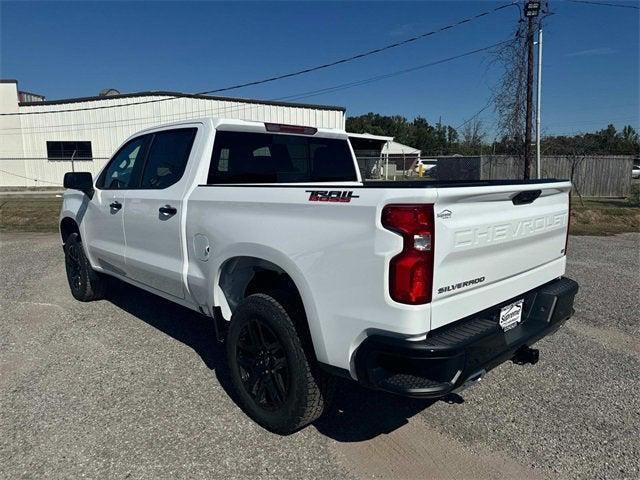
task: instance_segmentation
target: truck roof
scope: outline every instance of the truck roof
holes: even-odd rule
[[[149,132],[187,125],[191,125],[195,123],[207,124],[211,127],[216,129],[223,130],[244,131],[258,133],[267,133],[266,124],[275,125],[309,127],[305,125],[280,124],[269,122],[242,120],[211,116],[206,116],[158,125],[141,130],[137,132],[133,136],[139,135],[141,133]],[[314,135],[324,137],[348,139],[349,134],[343,129],[334,129],[311,127],[317,131]]]

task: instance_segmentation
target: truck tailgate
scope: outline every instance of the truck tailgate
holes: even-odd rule
[[[435,253],[431,328],[434,329],[498,304],[564,274],[566,233],[568,226],[570,181],[550,183],[482,186],[457,188],[439,188],[435,207]]]

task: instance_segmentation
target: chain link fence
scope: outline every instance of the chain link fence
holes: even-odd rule
[[[508,156],[433,156],[427,157],[390,155],[374,157],[358,157],[358,163],[363,180],[379,180],[398,181],[407,180],[444,181],[515,180],[523,178],[524,165],[522,159]],[[588,197],[628,197],[631,192],[631,173],[634,157],[609,155],[591,156],[550,156],[541,157],[542,178],[569,179],[573,181],[575,192]],[[531,177],[537,178],[535,167]]]
[[[479,176],[479,157],[461,157],[423,156],[413,155],[392,154],[377,156],[357,156],[358,165],[363,180],[382,180],[395,181],[423,179],[428,180],[451,180],[456,179],[471,180]]]

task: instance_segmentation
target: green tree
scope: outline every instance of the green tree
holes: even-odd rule
[[[371,112],[364,115],[347,118],[346,125],[347,131],[357,133],[368,133],[393,137],[399,142],[420,149],[425,156],[460,154],[470,154],[477,155],[481,150],[486,151],[493,150],[498,155],[517,155],[521,153],[523,139],[517,133],[506,134],[488,146],[485,142],[486,133],[481,127],[481,123],[468,125],[472,127],[468,132],[464,129],[460,133],[454,128],[439,121],[435,125],[431,125],[426,118],[419,116],[411,121],[400,115],[386,116]],[[639,135],[632,126],[627,125],[620,132],[611,123],[606,128],[588,133],[572,135],[552,135],[544,137],[542,141],[542,152],[546,155],[575,155],[577,151],[582,155],[640,155],[640,142]]]
[[[420,149],[424,155],[445,155],[457,152],[458,133],[453,127],[439,123],[432,125],[423,117],[418,116],[410,123],[404,116],[383,116],[372,112],[367,114],[355,117],[349,117],[346,122],[346,131],[357,133],[369,133],[377,135],[392,136],[398,142]]]
[[[542,141],[542,149],[545,154],[572,155],[576,152],[580,152],[585,155],[636,155],[640,154],[640,140],[634,128],[629,125],[625,126],[621,131],[617,131],[614,125],[610,124],[606,128],[590,133],[579,134],[571,136],[547,136]]]

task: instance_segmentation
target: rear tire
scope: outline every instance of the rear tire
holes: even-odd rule
[[[226,350],[231,379],[241,407],[249,417],[268,430],[280,434],[290,434],[309,424],[321,416],[329,401],[331,379],[323,372],[317,370],[306,354],[290,314],[281,303],[269,295],[258,293],[249,296],[238,305],[232,317],[226,342]]]
[[[96,300],[103,298],[105,287],[104,288],[105,280],[101,274],[93,270],[84,252],[83,246],[80,237],[78,233],[72,233],[66,240],[64,248],[65,256],[65,264],[68,282],[72,294],[75,299],[85,302]]]

